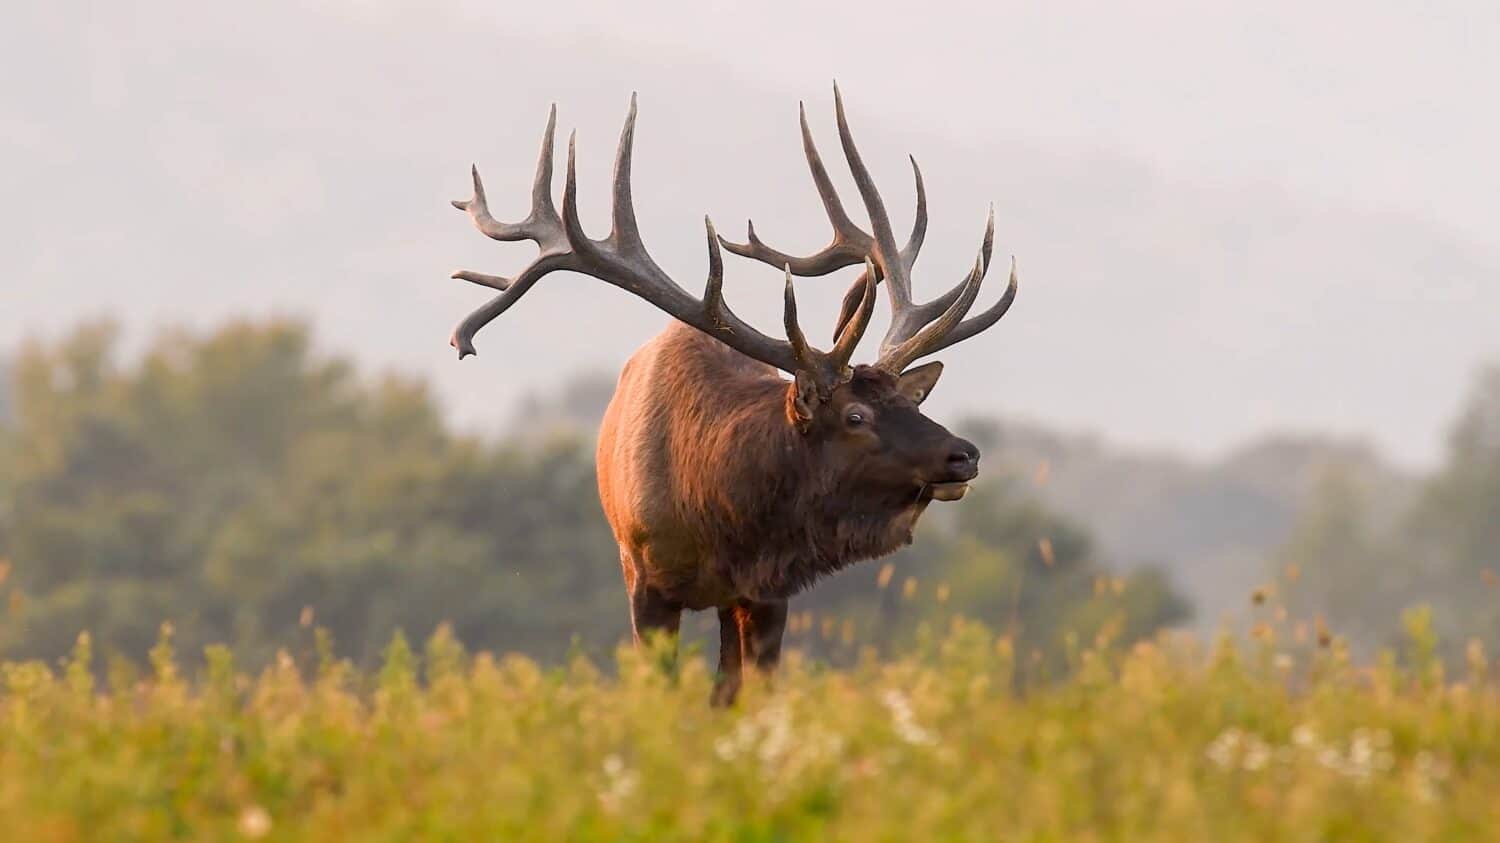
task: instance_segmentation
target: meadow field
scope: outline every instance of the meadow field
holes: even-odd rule
[[[733,710],[706,705],[712,677],[701,654],[686,654],[674,669],[660,650],[620,649],[616,664],[596,665],[581,657],[551,669],[519,656],[470,655],[443,629],[418,648],[397,637],[377,670],[361,671],[334,657],[326,635],[301,656],[284,653],[256,676],[238,672],[227,649],[211,648],[187,672],[166,627],[146,669],[100,664],[85,634],[63,664],[6,663],[0,706],[0,823],[8,840],[715,840],[1119,840],[1500,840],[1500,696],[1480,646],[1471,643],[1460,665],[1442,665],[1423,614],[1408,617],[1409,645],[1365,668],[1354,665],[1337,637],[1299,644],[1266,627],[1247,639],[1222,638],[1210,647],[1169,633],[1129,647],[1074,646],[1066,679],[1027,675],[1027,659],[980,625],[955,618],[896,660],[865,659],[846,670],[819,666],[793,652],[772,684],[752,683]]]

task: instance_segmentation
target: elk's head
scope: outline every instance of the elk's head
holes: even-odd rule
[[[944,426],[922,414],[919,406],[942,372],[942,363],[932,362],[895,375],[874,366],[855,366],[848,380],[836,386],[826,398],[820,397],[816,389],[805,377],[791,386],[788,404],[790,418],[819,451],[838,486],[858,489],[894,500],[959,500],[978,473],[979,451],[974,444],[949,432]]]
[[[634,214],[630,180],[636,105],[633,97],[615,160],[611,234],[599,241],[587,236],[577,215],[575,146],[571,137],[560,214],[552,199],[553,153],[556,110],[549,117],[533,187],[531,213],[519,223],[501,223],[491,216],[477,170],[473,172],[474,196],[452,204],[468,213],[481,232],[498,241],[533,240],[542,249],[538,257],[513,278],[461,271],[453,276],[501,291],[457,326],[451,341],[462,357],[474,353],[473,338],[480,328],[503,313],[542,277],[556,269],[583,273],[623,288],[742,353],[794,376],[787,395],[787,420],[824,453],[841,477],[839,481],[868,491],[910,494],[916,499],[957,500],[977,473],[978,449],[921,414],[919,408],[942,372],[941,363],[911,364],[994,325],[1007,312],[1018,290],[1014,261],[1006,293],[983,313],[969,315],[991,261],[995,220],[992,207],[979,254],[966,278],[941,296],[921,304],[912,300],[911,271],[926,234],[927,206],[921,172],[912,158],[917,200],[914,226],[905,245],[897,245],[883,200],[857,150],[835,85],[836,118],[843,151],[871,222],[869,232],[858,227],[847,214],[814,143],[804,108],[801,112],[802,139],[809,168],[834,231],[830,245],[805,258],[778,251],[759,240],[752,224],[743,245],[723,239],[706,219],[710,271],[701,300],[668,277],[645,250]],[[737,317],[724,301],[722,248],[785,270],[784,305],[785,341],[764,334]],[[831,351],[811,347],[798,324],[792,278],[821,276],[862,263],[865,269],[845,296]],[[875,364],[850,367],[851,356],[868,325],[882,281],[891,307],[891,322]]]

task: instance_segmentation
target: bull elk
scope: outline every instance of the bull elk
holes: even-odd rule
[[[713,702],[731,703],[740,687],[744,662],[768,672],[778,663],[789,598],[821,577],[910,544],[916,522],[931,501],[958,501],[978,472],[979,450],[918,410],[943,371],[940,363],[910,364],[989,328],[1008,311],[1018,288],[1013,260],[1006,293],[989,309],[969,317],[991,259],[995,216],[991,208],[978,257],[968,276],[941,296],[921,304],[912,300],[911,274],[928,226],[922,172],[912,158],[916,189],[915,225],[904,246],[897,245],[884,203],[856,147],[835,85],[835,109],[842,148],[871,223],[868,232],[851,221],[818,153],[802,108],[801,132],[807,162],[834,232],[831,243],[813,255],[797,258],[761,242],[751,224],[744,244],[723,239],[705,218],[709,264],[704,295],[696,298],[671,279],[648,254],[640,236],[632,200],[631,172],[636,103],[633,95],[614,165],[611,233],[599,241],[587,236],[578,217],[574,135],[570,138],[560,214],[552,200],[555,105],[547,120],[527,218],[514,224],[492,218],[476,167],[471,199],[454,202],[487,237],[502,241],[534,240],[540,255],[513,278],[461,271],[452,276],[501,291],[457,326],[451,340],[461,359],[474,353],[473,336],[551,272],[565,270],[587,275],[634,293],[676,320],[636,352],[625,365],[602,422],[596,453],[600,500],[619,547],[635,640],[656,632],[676,636],[683,610],[718,610],[721,654]],[[784,270],[784,340],[765,335],[736,316],[724,299],[722,249]],[[829,352],[812,347],[799,325],[792,280],[862,265],[864,269],[845,297]],[[874,365],[849,365],[871,317],[880,282],[884,282],[892,319]]]

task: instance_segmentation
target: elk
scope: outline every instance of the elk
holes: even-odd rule
[[[674,321],[629,358],[603,418],[597,444],[597,476],[601,505],[618,543],[635,642],[655,633],[676,637],[683,610],[717,609],[720,629],[719,668],[711,702],[731,704],[740,688],[744,663],[769,673],[779,660],[789,598],[828,574],[910,544],[917,521],[931,501],[958,501],[978,474],[979,450],[918,410],[942,373],[942,363],[911,364],[995,325],[1010,307],[1018,290],[1014,262],[1005,294],[984,312],[969,316],[990,263],[994,234],[992,206],[975,266],[953,289],[923,304],[912,301],[911,274],[927,228],[926,194],[914,157],[915,223],[906,244],[898,247],[884,203],[857,149],[835,84],[835,112],[843,152],[870,220],[868,232],[851,221],[817,150],[802,107],[801,128],[805,157],[834,232],[830,245],[805,258],[780,252],[760,241],[751,222],[745,244],[722,239],[705,217],[709,267],[703,296],[695,297],[670,278],[647,253],[638,228],[632,200],[631,169],[637,99],[632,95],[614,166],[611,231],[600,241],[587,236],[578,217],[574,135],[570,138],[560,214],[552,202],[555,104],[547,119],[527,218],[514,224],[492,218],[476,167],[471,199],[453,202],[488,237],[502,241],[534,240],[540,254],[513,278],[460,270],[452,276],[501,291],[460,323],[450,339],[461,359],[476,353],[472,338],[550,272],[571,270],[620,287],[674,317]],[[723,249],[784,271],[784,340],[764,334],[737,317],[723,298]],[[864,266],[845,297],[828,352],[812,347],[799,325],[792,278],[824,276],[845,267]],[[892,319],[874,364],[850,364],[869,322],[883,281]]]

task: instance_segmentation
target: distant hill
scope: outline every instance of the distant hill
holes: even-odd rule
[[[994,441],[990,449],[1013,475],[1050,506],[1089,527],[1106,557],[1125,570],[1147,562],[1167,569],[1177,587],[1194,602],[1197,624],[1210,630],[1229,612],[1243,613],[1252,590],[1269,577],[1269,557],[1288,538],[1295,519],[1327,471],[1338,468],[1369,491],[1373,517],[1379,519],[1403,511],[1417,492],[1417,478],[1390,466],[1369,443],[1332,436],[1284,433],[1267,433],[1213,462],[1192,461],[1169,453],[1137,451],[1113,445],[1095,435],[1059,432],[1033,422],[968,423],[986,430]]]

